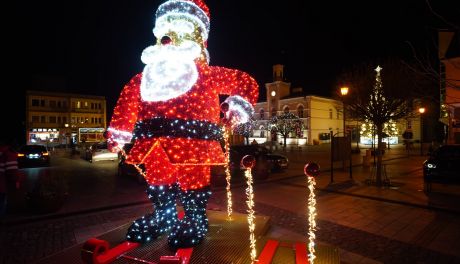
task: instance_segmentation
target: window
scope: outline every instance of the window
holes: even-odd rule
[[[99,118],[98,120],[100,125],[101,123],[102,125],[102,118]]]
[[[297,109],[297,113],[299,118],[303,118],[304,116],[304,107],[301,105],[299,105]]]
[[[81,108],[81,103],[82,102],[78,101],[76,103],[76,108]]]
[[[273,117],[276,116],[276,109],[274,108],[272,108],[271,113],[272,118]]]
[[[340,116],[338,110],[336,114],[337,117],[335,118],[340,119]]]
[[[60,124],[61,122],[61,118],[59,115],[57,118],[57,123]]]
[[[61,108],[61,101],[58,101],[57,103],[57,107]]]
[[[71,117],[71,123],[76,123],[76,118],[75,117]]]
[[[52,123],[56,123],[56,117],[54,116],[50,116],[49,118],[49,122]]]
[[[89,107],[88,106],[88,102],[86,100],[84,103],[85,108]]]
[[[46,123],[46,117],[45,116],[41,116],[41,123]]]
[[[39,122],[39,116],[32,116],[32,122],[37,123]]]
[[[40,104],[43,108],[45,105],[45,100],[41,100],[40,103]]]
[[[329,118],[332,119],[333,118],[332,115],[333,117],[332,109],[329,109]]]
[[[264,110],[262,109],[260,109],[260,119],[264,119]]]
[[[32,106],[37,106],[38,108],[39,104],[39,100],[37,99],[32,99]]]
[[[49,102],[49,106],[52,107],[56,107],[56,101],[54,100],[50,100]]]
[[[62,118],[63,123],[67,123],[67,120],[65,116],[63,117]]]
[[[290,110],[288,106],[285,106],[283,110],[285,114],[288,114]]]
[[[91,103],[91,109],[94,109],[95,108],[95,104],[93,103]]]

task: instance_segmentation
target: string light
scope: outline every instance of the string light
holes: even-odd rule
[[[185,213],[184,218],[177,224],[172,227],[172,230],[168,237],[168,244],[174,247],[180,246],[181,247],[192,247],[200,243],[204,238],[208,230],[208,219],[206,215],[206,206],[211,193],[209,186],[202,189],[196,190],[187,190],[180,193],[183,193],[179,197]]]
[[[148,197],[151,201],[155,208],[154,212],[146,215],[139,219],[135,220],[129,228],[126,236],[127,240],[134,242],[143,243],[148,242],[156,238],[162,234],[172,229],[173,225],[178,221],[176,205],[177,185],[164,186],[160,185],[161,186],[150,186],[147,190]]]
[[[251,260],[253,263],[256,259],[256,241],[254,233],[255,229],[255,225],[254,218],[255,220],[254,204],[253,181],[251,169],[255,166],[255,159],[252,155],[247,155],[243,157],[241,162],[243,167],[246,168],[245,173],[246,180],[247,186],[246,190],[247,200],[246,202],[248,207],[248,213],[247,217],[249,230],[250,248],[250,254]]]
[[[232,203],[231,182],[231,175],[229,166],[230,160],[229,149],[230,151],[229,140],[229,134],[228,130],[224,127],[223,128],[224,139],[225,149],[225,154],[226,162],[224,166],[225,170],[226,177],[226,181],[227,185],[226,184],[227,204],[227,216],[228,220],[232,220]]]
[[[315,254],[315,246],[316,216],[317,215],[316,211],[316,207],[315,188],[316,182],[315,177],[319,176],[319,170],[320,172],[319,166],[315,163],[307,163],[304,168],[304,172],[307,177],[307,185],[309,190],[308,205],[308,234],[309,238],[308,247],[309,254],[308,255],[310,264],[313,264],[316,257]]]
[[[308,245],[309,253],[309,263],[313,264],[316,257],[315,254],[315,240],[316,222],[315,217],[316,219],[316,200],[314,191],[315,189],[316,182],[314,178],[315,177],[308,177],[308,187],[309,191],[308,204],[308,209],[309,213],[308,217],[309,223],[309,231],[308,229],[309,241]]]

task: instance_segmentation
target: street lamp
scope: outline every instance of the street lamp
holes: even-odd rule
[[[346,128],[345,121],[346,120],[345,113],[346,110],[344,97],[348,94],[349,88],[345,86],[340,88],[340,92],[342,96],[343,112],[343,132],[345,137]]]
[[[423,114],[424,114],[426,109],[423,107],[418,108],[420,115],[420,155],[423,156],[423,125]]]

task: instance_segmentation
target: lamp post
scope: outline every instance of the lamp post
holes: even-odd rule
[[[340,92],[342,96],[343,112],[343,132],[345,137],[346,129],[345,121],[346,119],[345,114],[346,110],[345,101],[344,97],[348,94],[349,88],[345,86],[340,88]]]
[[[420,115],[420,155],[423,156],[423,115],[425,112],[425,108],[423,107],[418,108]]]

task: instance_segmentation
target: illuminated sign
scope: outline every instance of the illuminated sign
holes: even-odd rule
[[[59,130],[60,129],[52,128],[34,128],[29,130],[32,132],[58,132]]]

